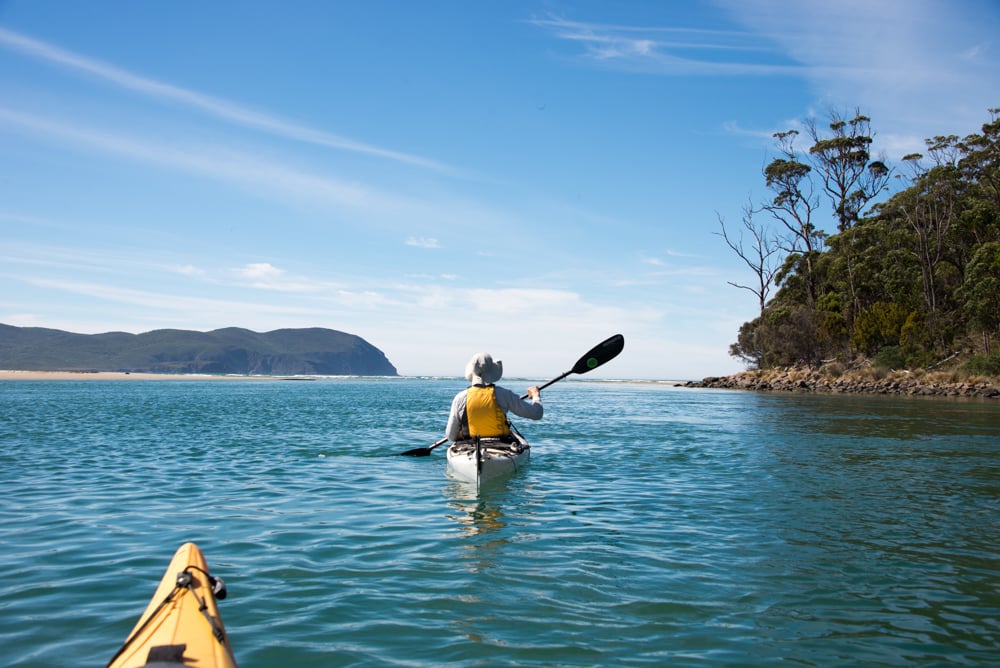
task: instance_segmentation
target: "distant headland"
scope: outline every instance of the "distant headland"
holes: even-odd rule
[[[318,375],[397,376],[397,370],[381,351],[360,337],[336,330],[320,328],[282,329],[261,333],[234,327],[205,332],[171,329],[163,329],[137,334],[114,332],[95,334],[79,334],[54,329],[0,325],[0,369],[81,374],[91,372],[115,372],[121,374],[181,374],[291,376]]]

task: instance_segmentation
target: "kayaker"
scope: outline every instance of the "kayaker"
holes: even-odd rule
[[[471,358],[466,367],[465,375],[471,386],[457,394],[452,402],[445,436],[452,441],[467,440],[471,438],[498,438],[511,437],[510,427],[506,416],[509,411],[523,418],[537,420],[542,418],[543,410],[538,387],[534,385],[527,390],[528,399],[524,399],[510,390],[495,384],[502,378],[502,361],[494,361],[490,353],[478,353]]]

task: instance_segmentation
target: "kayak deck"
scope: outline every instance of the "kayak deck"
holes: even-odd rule
[[[218,609],[216,597],[225,598],[225,590],[222,581],[210,575],[203,554],[194,543],[185,543],[176,552],[149,604],[121,648],[108,664],[108,668],[166,668],[182,666],[233,668],[237,665]]]

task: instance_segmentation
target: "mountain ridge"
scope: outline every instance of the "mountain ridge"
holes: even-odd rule
[[[360,337],[336,330],[321,328],[279,329],[261,333],[239,327],[229,327],[205,332],[175,329],[160,329],[138,334],[116,331],[94,334],[81,334],[55,329],[0,324],[0,368],[20,370],[51,371],[118,371],[178,374],[187,373],[259,375],[337,375],[396,376],[397,372],[384,353]]]

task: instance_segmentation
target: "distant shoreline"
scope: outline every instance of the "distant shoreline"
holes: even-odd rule
[[[42,381],[47,380],[62,381],[66,380],[91,381],[101,380],[140,381],[172,381],[211,380],[306,381],[330,378],[334,376],[246,375],[181,374],[138,372],[72,371],[8,370],[0,369],[0,381]],[[671,386],[682,386],[689,382],[680,380],[629,380],[581,379],[595,382],[645,384]],[[366,376],[349,375],[342,378],[366,378]],[[391,378],[404,379],[408,376],[396,376]],[[371,378],[383,378],[383,376],[371,376]],[[420,379],[426,376],[412,376]]]
[[[87,371],[46,371],[24,370],[0,370],[0,381],[7,380],[79,380],[83,381],[92,380],[281,380],[289,377],[271,376],[255,376],[195,374],[179,374],[131,372]]]
[[[633,379],[596,379],[582,378],[577,380],[598,383],[652,385],[672,387],[728,389],[771,392],[794,392],[862,395],[867,394],[952,397],[976,397],[996,400],[1000,398],[1000,388],[988,381],[970,382],[949,382],[927,378],[915,379],[899,373],[876,379],[849,372],[837,378],[824,377],[821,373],[794,369],[766,371],[754,370],[721,377],[709,377],[699,381]],[[139,372],[0,370],[0,381],[139,381],[310,381],[334,378],[352,379],[367,378],[387,378],[404,380],[408,376],[381,377],[351,376],[238,375],[182,374]],[[515,384],[521,379],[510,379],[508,384]]]
[[[879,373],[872,369],[834,374],[827,374],[820,370],[793,367],[786,368],[746,371],[728,376],[707,378],[686,383],[684,387],[745,390],[763,392],[788,392],[859,395],[874,394],[883,395],[980,398],[994,400],[1000,399],[1000,387],[989,378],[959,380],[949,373],[916,373],[908,371],[898,371]]]

